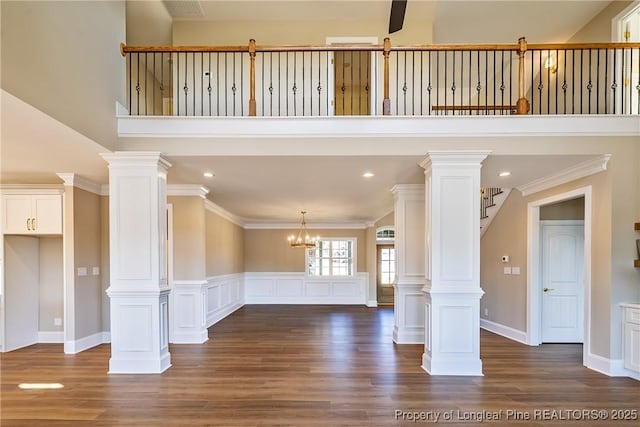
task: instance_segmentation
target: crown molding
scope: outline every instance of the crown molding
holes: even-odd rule
[[[517,188],[525,197],[532,194],[551,188],[607,170],[607,164],[611,157],[611,154],[605,154],[568,168],[558,173],[554,174],[534,180]]]
[[[209,188],[196,184],[168,184],[167,187],[167,196],[198,196],[205,199],[207,194],[210,192]]]
[[[0,193],[8,195],[13,194],[62,194],[64,191],[64,186],[61,184],[0,184]]]
[[[204,202],[205,209],[241,227],[245,228],[245,221],[240,217],[228,211],[211,201],[206,198]]]
[[[103,193],[103,185],[96,183],[93,181],[86,178],[80,176],[74,173],[56,173],[57,176],[64,181],[64,186],[70,186],[75,187],[94,194],[102,196],[106,194]]]
[[[306,223],[306,228],[310,230],[313,229],[365,229],[374,226],[367,222],[355,222],[333,223],[314,223],[310,224]],[[261,222],[247,222],[243,225],[245,229],[299,229],[301,225],[300,222],[268,222],[265,221]]]
[[[491,152],[487,150],[470,150],[466,151],[460,150],[452,150],[442,151],[434,150],[428,152],[428,154],[419,164],[422,168],[427,169],[435,165],[462,166],[467,166],[480,167],[481,163]]]

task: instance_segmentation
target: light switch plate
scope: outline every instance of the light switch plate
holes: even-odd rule
[[[79,267],[77,270],[77,275],[80,276],[86,276],[87,274],[87,268],[85,267]]]
[[[511,270],[511,274],[515,275],[519,275],[521,274],[520,271],[520,267],[512,267]]]
[[[62,319],[60,318],[54,318],[54,326],[61,326],[62,324]]]
[[[95,276],[99,275],[100,274],[100,270],[99,267],[94,266],[92,270],[92,274]]]
[[[505,275],[509,275],[512,274],[512,270],[511,267],[504,267],[504,273]]]

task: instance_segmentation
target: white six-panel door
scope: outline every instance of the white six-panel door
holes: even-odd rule
[[[584,225],[560,225],[542,224],[542,320],[542,342],[564,342],[579,343],[583,342],[584,326],[584,291],[583,280],[584,258]]]

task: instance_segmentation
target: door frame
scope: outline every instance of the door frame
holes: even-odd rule
[[[370,74],[371,78],[370,87],[370,116],[374,116],[377,111],[376,105],[377,99],[377,86],[378,82],[376,70],[376,65],[378,56],[376,51],[371,51],[370,60]],[[378,37],[373,36],[367,37],[352,37],[326,37],[326,45],[352,44],[373,45],[377,45],[379,41]],[[327,86],[330,93],[330,105],[328,105],[328,116],[332,117],[335,116],[335,76],[334,53],[330,51],[330,64],[328,64],[329,69]]]
[[[583,228],[583,238],[584,236],[584,220],[540,220],[540,226],[541,236],[540,240],[542,243],[543,229],[546,226],[579,226]],[[540,251],[540,272],[543,273],[544,272],[543,261],[544,248],[541,244]],[[582,285],[582,298],[584,302],[585,289],[584,288],[584,279]],[[541,317],[541,332],[540,337],[541,343],[543,342],[542,321]],[[582,339],[582,343],[584,343],[584,338],[585,332],[583,328]],[[543,277],[541,273],[540,280],[542,286],[543,281]],[[540,313],[542,313],[542,301],[541,299]]]
[[[541,344],[541,291],[542,286],[541,273],[541,258],[542,254],[540,242],[541,238],[540,209],[543,206],[584,196],[585,201],[584,208],[584,270],[583,274],[584,284],[584,301],[584,318],[583,363],[585,367],[591,351],[591,269],[592,223],[592,186],[587,186],[530,202],[527,207],[527,289],[526,344],[533,346]]]

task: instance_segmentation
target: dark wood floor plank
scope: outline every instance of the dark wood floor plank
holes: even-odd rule
[[[247,306],[209,329],[210,340],[202,345],[171,345],[172,367],[162,375],[107,375],[110,346],[103,345],[76,355],[64,355],[61,345],[42,344],[0,355],[0,421],[2,426],[249,426],[368,426],[417,425],[412,420],[396,416],[396,411],[446,413],[454,414],[449,426],[477,424],[460,418],[484,411],[502,411],[500,422],[505,425],[530,426],[562,425],[568,420],[533,419],[516,421],[506,417],[506,410],[516,411],[533,416],[535,410],[616,409],[640,410],[640,382],[624,378],[610,378],[582,367],[582,345],[558,344],[529,347],[487,332],[481,331],[481,352],[485,375],[481,377],[431,377],[420,368],[422,345],[395,345],[392,341],[393,309],[338,306]],[[65,389],[32,391],[17,389],[21,382],[61,382]],[[638,418],[626,421],[596,420],[581,425],[637,425]]]

